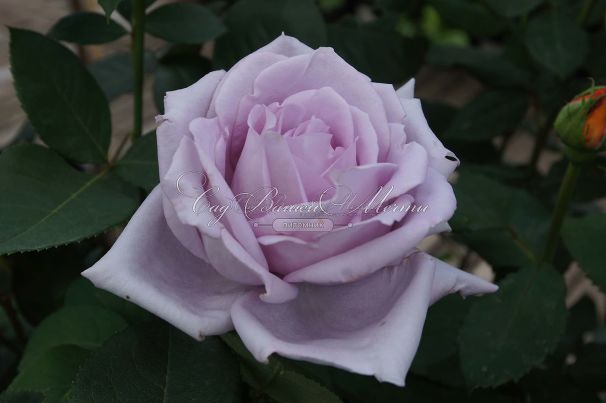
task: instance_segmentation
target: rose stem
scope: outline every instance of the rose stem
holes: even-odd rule
[[[132,33],[132,39],[131,46],[134,84],[134,119],[132,137],[133,141],[142,135],[143,98],[143,82],[144,78],[143,69],[144,41],[145,5],[143,0],[133,0],[133,7],[131,19]]]
[[[548,239],[543,257],[542,262],[551,263],[555,255],[558,246],[560,235],[560,230],[570,202],[573,195],[577,180],[581,171],[581,166],[577,163],[569,161],[568,166],[562,181],[559,191],[558,197],[552,218],[548,236]]]

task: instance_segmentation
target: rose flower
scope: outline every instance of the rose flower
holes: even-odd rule
[[[391,85],[375,83],[345,62],[330,47],[313,50],[292,37],[282,36],[246,57],[228,71],[212,71],[190,87],[167,93],[164,114],[158,117],[157,141],[161,182],[146,199],[109,252],[84,274],[96,285],[134,302],[196,338],[221,334],[235,329],[255,358],[265,362],[271,354],[335,366],[402,386],[417,348],[428,306],[446,294],[459,292],[463,295],[493,292],[498,287],[414,249],[426,236],[450,229],[447,223],[457,205],[448,177],[458,165],[458,159],[444,147],[429,128],[418,99],[413,98],[413,80],[396,92]]]

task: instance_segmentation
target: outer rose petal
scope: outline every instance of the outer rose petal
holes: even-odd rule
[[[398,89],[396,92],[397,96],[401,99],[410,99],[414,98],[415,79],[413,78],[412,78]]]
[[[156,187],[137,211],[111,250],[92,267],[82,273],[98,287],[130,300],[172,324],[193,337],[200,338],[206,335],[221,334],[231,329],[230,308],[237,298],[252,289],[226,279],[218,274],[215,270],[202,260],[193,255],[179,243],[170,230],[163,215],[161,189]]]
[[[451,275],[455,268],[443,269],[444,264],[423,253],[415,253],[404,260],[399,266],[385,268],[357,282],[332,286],[302,285],[297,299],[278,305],[266,304],[259,300],[254,292],[239,299],[232,307],[232,318],[236,329],[249,351],[260,361],[265,362],[273,352],[286,357],[334,366],[365,375],[374,375],[377,379],[403,386],[405,377],[418,346],[428,306],[438,296],[461,289],[467,294],[491,292],[496,290],[496,286],[469,275]]]
[[[389,123],[403,123],[405,116],[403,108],[400,102],[399,97],[394,88],[391,84],[373,83],[373,88],[381,98],[383,102]]]
[[[158,156],[160,172],[160,178],[163,177],[171,163],[173,155],[177,148],[182,137],[190,134],[189,129],[189,125],[191,121],[198,117],[204,117],[207,113],[209,109],[211,100],[218,84],[225,75],[225,71],[220,70],[209,73],[192,85],[186,88],[174,91],[167,92],[165,99],[165,113],[156,118],[161,123],[157,130]]]
[[[159,164],[160,178],[164,177],[170,166],[182,138],[191,136],[189,126],[191,121],[206,114],[210,106],[211,99],[218,84],[225,75],[225,71],[216,71],[208,74],[192,85],[183,89],[168,92],[165,97],[165,114],[157,117],[158,122],[162,122],[157,130],[158,160]],[[194,253],[199,257],[205,258],[205,252],[198,244],[198,236],[192,228],[185,226],[179,221],[169,205],[165,202],[164,208],[166,218],[170,228],[176,237]]]
[[[296,56],[313,52],[313,49],[303,43],[294,37],[288,36],[283,33],[280,36],[270,43],[259,49],[255,52],[269,52],[274,53],[285,56],[290,57]]]
[[[452,152],[445,148],[441,142],[430,128],[423,113],[420,100],[411,98],[414,88],[414,80],[411,80],[397,91],[406,116],[404,120],[405,130],[409,141],[414,141],[425,147],[429,154],[432,167],[445,176],[449,176],[456,168],[459,164],[458,160]]]
[[[454,292],[458,292],[464,297],[481,292],[482,293],[490,293],[498,291],[498,286],[487,282],[480,278],[467,272],[458,269],[440,260],[436,260],[436,272],[432,286],[431,299],[432,304],[443,297]]]

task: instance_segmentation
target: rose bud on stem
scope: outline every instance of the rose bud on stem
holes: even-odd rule
[[[543,262],[552,262],[558,245],[560,229],[566,212],[574,191],[578,177],[584,164],[594,160],[598,152],[604,148],[604,140],[606,136],[606,86],[592,86],[591,88],[579,94],[561,109],[555,121],[555,130],[564,144],[564,151],[569,160],[568,166],[561,184],[548,236],[548,240],[543,257]]]

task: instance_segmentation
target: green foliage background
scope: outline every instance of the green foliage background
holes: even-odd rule
[[[79,12],[63,17],[45,34],[11,27],[11,67],[17,93],[28,118],[14,142],[0,152],[0,356],[0,402],[221,402],[307,403],[312,402],[599,402],[606,391],[606,328],[592,300],[585,298],[567,308],[563,273],[574,260],[600,289],[606,292],[606,216],[597,202],[606,198],[606,160],[603,153],[584,169],[562,230],[554,266],[540,263],[551,215],[566,162],[551,128],[557,112],[573,95],[590,85],[589,77],[602,84],[606,78],[606,0],[258,0],[175,2],[158,6],[146,0],[145,31],[166,43],[160,51],[148,52],[140,60],[122,52],[85,65],[66,45],[106,44],[129,34],[138,18],[132,0],[98,0],[105,13]],[[198,343],[133,305],[95,288],[78,274],[108,250],[117,228],[125,223],[158,180],[154,133],[121,133],[133,145],[109,156],[112,135],[109,102],[122,94],[139,91],[143,72],[153,82],[154,100],[160,114],[164,92],[188,86],[213,69],[226,68],[283,32],[296,37],[311,46],[332,46],[344,58],[375,81],[400,85],[424,68],[466,73],[482,83],[482,92],[460,109],[439,101],[422,101],[432,129],[463,160],[455,186],[459,206],[447,238],[491,264],[501,288],[498,293],[479,299],[446,298],[430,308],[419,351],[404,389],[335,369],[273,357],[267,366],[254,361],[234,333]],[[521,129],[535,136],[529,161],[513,166],[503,158],[511,137]],[[547,149],[557,156],[548,173],[537,170],[538,159]],[[215,45],[212,60],[200,54],[201,47],[210,41]]]

